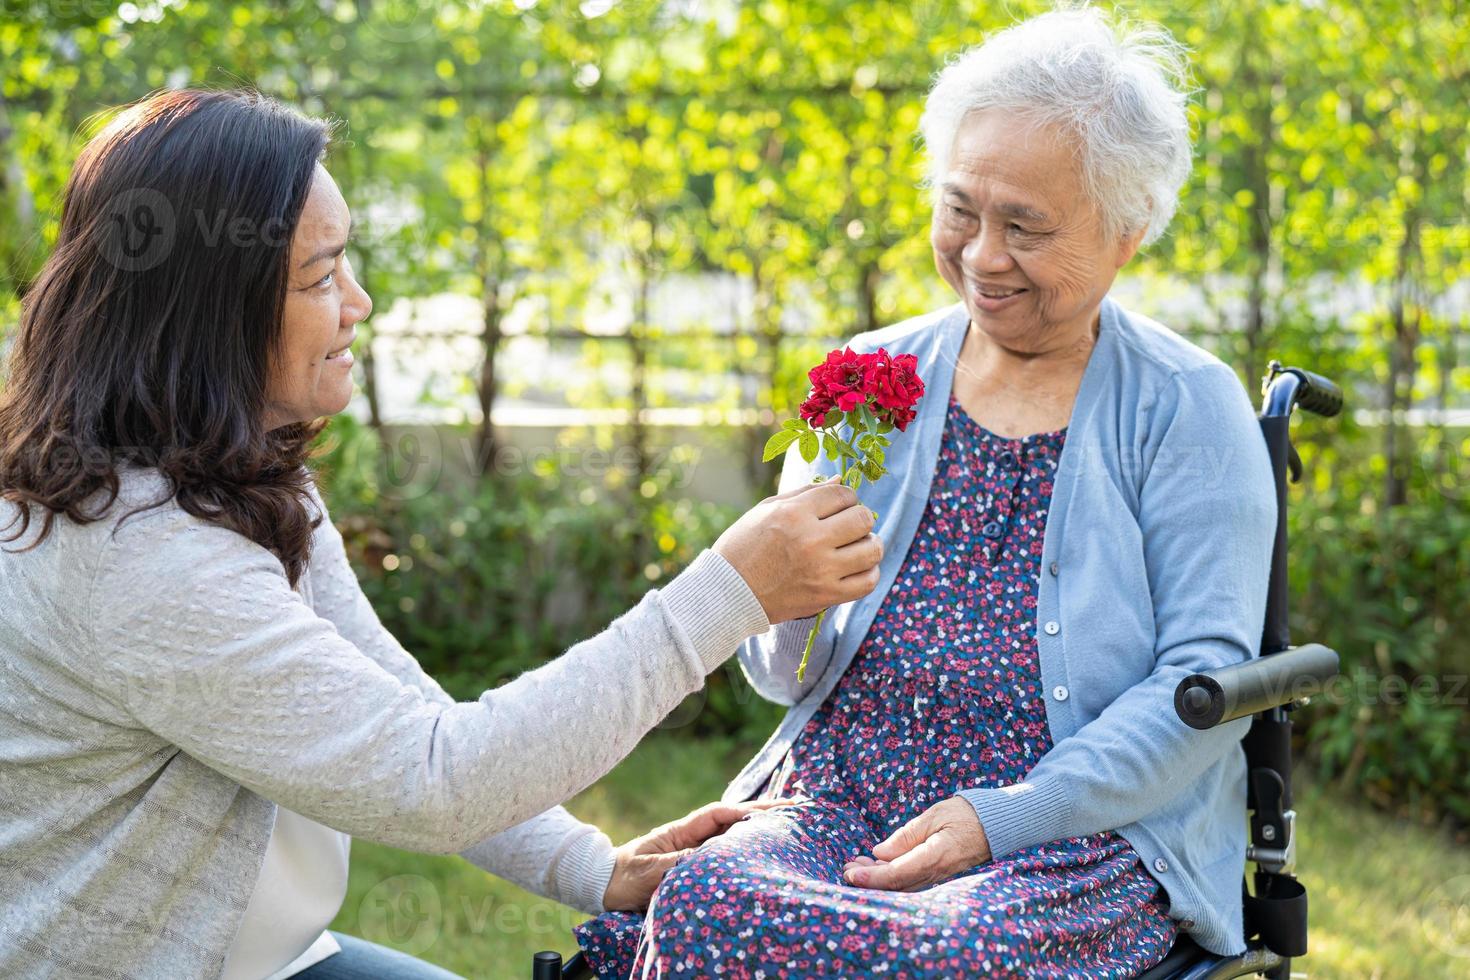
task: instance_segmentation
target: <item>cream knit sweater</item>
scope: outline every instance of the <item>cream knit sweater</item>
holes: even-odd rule
[[[32,552],[0,552],[0,969],[2,977],[217,978],[256,884],[276,803],[354,837],[425,853],[459,854],[489,872],[584,911],[597,912],[613,866],[610,840],[557,805],[602,776],[747,638],[770,628],[763,609],[740,575],[721,556],[705,551],[686,571],[557,660],[465,703],[453,700],[382,627],[355,579],[330,518],[318,527],[308,573],[293,591],[277,558],[246,538],[188,515],[173,502],[117,522],[134,505],[169,498],[166,483],[154,470],[124,469],[122,495],[103,521],[83,526],[60,517],[50,537]],[[14,506],[0,500],[0,529],[15,515]]]

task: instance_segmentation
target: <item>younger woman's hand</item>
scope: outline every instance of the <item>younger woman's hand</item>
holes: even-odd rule
[[[642,911],[646,909],[653,893],[666,873],[705,841],[724,832],[753,812],[791,804],[787,798],[744,802],[731,804],[711,803],[616,848],[614,869],[603,898],[603,907],[609,911]]]
[[[956,796],[935,804],[874,848],[872,857],[857,856],[844,865],[843,878],[852,885],[875,889],[913,891],[921,890],[986,861],[991,857],[988,839],[973,807],[964,798]]]

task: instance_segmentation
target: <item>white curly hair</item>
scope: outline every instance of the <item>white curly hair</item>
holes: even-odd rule
[[[1083,187],[1100,212],[1104,234],[1112,238],[1145,229],[1142,246],[1160,238],[1176,210],[1179,192],[1191,172],[1193,146],[1187,107],[1192,94],[1186,51],[1163,27],[1149,23],[1111,22],[1099,9],[1084,6],[1059,9],[1019,22],[957,56],[937,75],[919,123],[928,162],[926,184],[937,194],[947,171],[958,130],[969,113],[992,108],[1013,112],[1035,124],[1059,126],[1075,137]]]

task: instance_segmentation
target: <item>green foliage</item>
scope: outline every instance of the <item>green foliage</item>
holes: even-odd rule
[[[953,301],[933,272],[916,128],[929,80],[950,56],[1049,3],[771,0],[726,5],[558,0],[448,0],[439,4],[173,0],[130,4],[0,1],[0,345],[20,318],[20,295],[57,237],[61,191],[81,143],[120,105],[164,86],[250,84],[344,125],[327,161],[359,223],[352,263],[378,308],[448,291],[478,300],[485,358],[468,361],[459,386],[494,401],[501,326],[581,345],[586,381],[564,383],[571,405],[638,409],[678,403],[664,380],[675,371],[697,376],[703,406],[760,410],[763,421],[728,440],[756,478],[774,486],[775,467],[759,465],[762,437],[806,392],[805,370],[836,340]],[[1351,408],[1382,408],[1378,417],[1297,426],[1310,475],[1295,520],[1298,634],[1337,646],[1348,669],[1449,679],[1470,669],[1458,623],[1464,619],[1464,500],[1470,444],[1462,430],[1408,426],[1405,410],[1463,408],[1470,383],[1462,286],[1470,277],[1470,25],[1456,1],[1149,0],[1124,12],[1159,20],[1192,49],[1196,162],[1169,233],[1124,270],[1145,313],[1179,281],[1201,291],[1203,307],[1171,325],[1238,366],[1252,391],[1270,356],[1328,374],[1343,385]],[[676,498],[665,475],[640,473],[625,483],[581,484],[554,470],[399,487],[383,467],[398,447],[339,418],[333,496],[366,587],[392,630],[461,696],[471,696],[593,633],[712,540],[729,515]],[[1313,706],[1305,715],[1323,767],[1376,800],[1467,815],[1463,774],[1464,707],[1357,705]],[[686,327],[665,323],[656,290],[674,277],[717,272],[740,281],[750,301]],[[751,730],[769,721],[732,672],[715,676],[694,725]],[[845,450],[808,432],[790,437],[808,457]],[[361,371],[372,365],[372,320],[363,325]],[[1320,312],[1351,290],[1353,313]],[[615,310],[620,337],[594,342]],[[633,425],[628,439],[646,450],[647,430]]]
[[[1306,749],[1322,776],[1332,776],[1382,806],[1398,806],[1419,819],[1446,817],[1470,827],[1470,785],[1465,761],[1470,758],[1470,642],[1464,634],[1465,613],[1470,607],[1470,501],[1463,496],[1434,505],[1414,504],[1379,513],[1344,514],[1307,496],[1295,505],[1291,518],[1293,633],[1297,642],[1320,641],[1340,652],[1342,672],[1312,704],[1297,715]]]

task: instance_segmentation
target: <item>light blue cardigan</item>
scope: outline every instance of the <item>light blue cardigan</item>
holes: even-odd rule
[[[1262,631],[1276,508],[1269,461],[1250,400],[1232,369],[1168,329],[1104,298],[1098,336],[1081,380],[1054,480],[1040,573],[1036,634],[1047,716],[1054,747],[1015,785],[962,791],[976,809],[996,858],[1049,840],[1115,830],[1131,844],[1169,895],[1170,914],[1200,945],[1223,955],[1243,951],[1241,886],[1246,842],[1244,736],[1248,718],[1203,733],[1183,725],[1173,710],[1173,691],[1183,676],[1256,656]],[[846,670],[903,563],[927,502],[967,315],[959,305],[854,338],[853,350],[915,353],[927,390],[914,421],[887,453],[888,476],[860,491],[863,501],[879,513],[878,531],[886,545],[879,585],[869,596],[827,612],[803,684],[794,674],[811,619],[782,625],[742,646],[739,662],[760,695],[791,707],[779,729],[724,793],[727,801],[752,798]],[[784,463],[782,489],[836,471],[824,457],[809,467],[793,450]]]

